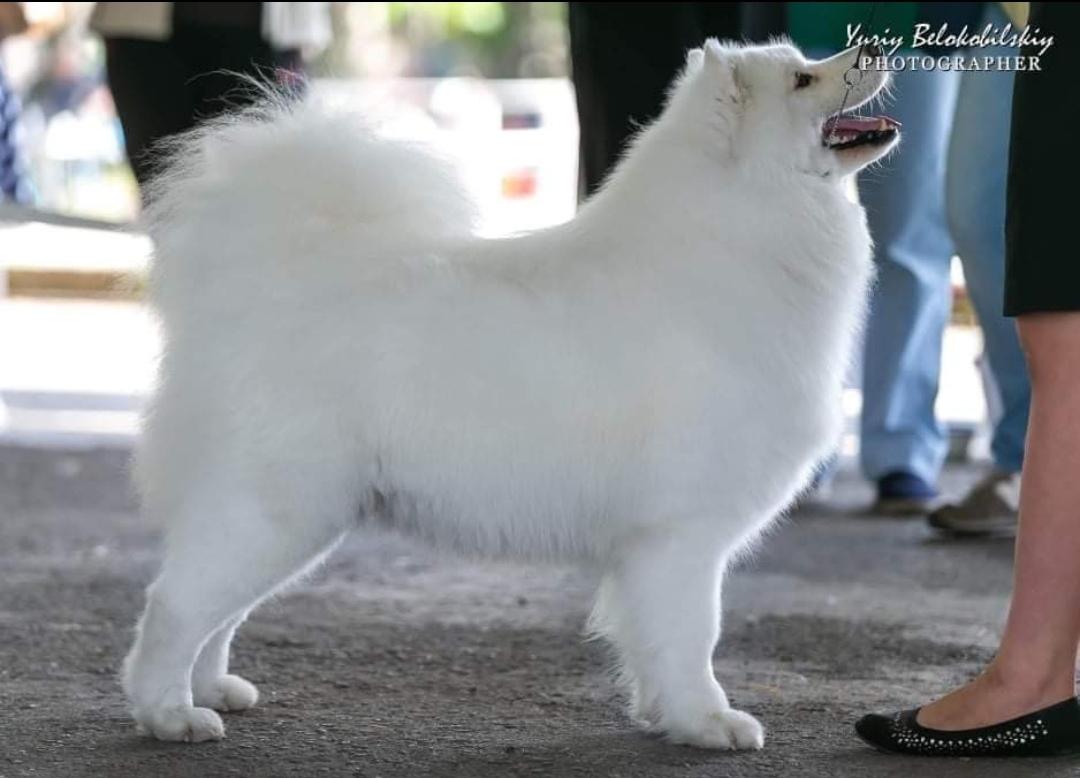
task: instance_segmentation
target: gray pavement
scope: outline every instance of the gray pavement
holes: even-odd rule
[[[919,522],[876,519],[859,514],[870,493],[852,474],[841,475],[833,500],[796,511],[729,579],[725,598],[725,634],[715,664],[733,703],[756,714],[767,727],[767,747],[760,753],[724,754],[671,746],[633,731],[608,680],[603,645],[582,641],[581,626],[591,593],[589,577],[568,569],[483,564],[442,556],[397,537],[358,532],[311,578],[257,611],[236,641],[236,670],[260,686],[264,701],[255,710],[227,717],[227,740],[189,746],[156,743],[136,735],[114,679],[157,556],[157,532],[138,518],[126,481],[125,450],[69,451],[0,447],[0,778],[23,776],[670,776],[1080,776],[1080,763],[1057,760],[991,762],[905,759],[878,754],[853,739],[850,722],[862,712],[914,705],[968,676],[992,655],[1010,584],[1011,540],[954,542],[937,539]],[[952,488],[971,478],[971,472],[952,471]]]

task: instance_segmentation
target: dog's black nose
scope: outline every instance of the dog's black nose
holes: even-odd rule
[[[881,48],[874,44],[870,43],[863,46],[861,54],[863,57],[878,58],[882,56],[883,52]]]

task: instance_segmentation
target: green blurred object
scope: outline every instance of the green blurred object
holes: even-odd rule
[[[375,2],[367,3],[331,3],[331,15],[334,33],[330,47],[308,68],[315,75],[334,78],[365,77],[399,77],[438,78],[460,76],[502,79],[521,78],[565,78],[568,74],[566,3],[540,2]]]
[[[848,25],[855,27],[862,24],[862,35],[875,34],[890,37],[900,35],[910,42],[912,30],[918,18],[919,3],[896,3],[884,2],[872,3],[812,2],[812,3],[787,3],[788,22],[791,37],[803,50],[826,49],[835,51],[847,48],[847,35]],[[871,18],[873,12],[873,25],[868,25],[867,20]]]
[[[437,2],[433,3],[393,2],[388,4],[390,28],[395,35],[408,41],[416,50],[412,75],[433,76],[451,75],[463,71],[491,78],[507,78],[565,73],[565,51],[552,52],[552,48],[565,49],[566,4],[545,2]]]

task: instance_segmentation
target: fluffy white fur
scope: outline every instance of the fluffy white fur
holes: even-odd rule
[[[690,55],[662,116],[642,133],[605,188],[568,224],[511,239],[483,240],[473,235],[473,207],[446,165],[411,145],[379,139],[353,117],[310,103],[266,109],[221,122],[189,140],[160,186],[149,222],[156,249],[153,295],[167,335],[161,373],[137,461],[145,511],[168,526],[166,554],[125,667],[124,683],[139,725],[160,739],[198,741],[223,737],[220,711],[248,708],[257,700],[254,686],[227,672],[230,637],[252,607],[326,554],[358,519],[378,519],[441,544],[479,553],[576,560],[601,568],[604,577],[591,625],[616,646],[638,721],[678,742],[716,748],[759,748],[764,730],[752,716],[731,708],[710,664],[719,633],[720,583],[727,562],[789,504],[838,437],[840,387],[871,270],[863,211],[844,194],[844,177],[886,152],[882,147],[835,152],[821,146],[822,122],[839,105],[854,51],[810,64],[792,46],[727,47],[712,41]],[[883,85],[884,75],[867,73],[848,105],[864,103]],[[794,89],[800,70],[816,76],[811,87]]]

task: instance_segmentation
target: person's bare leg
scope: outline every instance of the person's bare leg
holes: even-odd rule
[[[1027,314],[1017,320],[1028,362],[1032,385],[1032,402],[1021,490],[1020,521],[1015,554],[1014,591],[1004,634],[996,657],[977,679],[921,710],[917,721],[927,727],[946,730],[973,728],[998,723],[1067,699],[1075,693],[1075,667],[1080,630],[1080,479],[1080,313]]]

